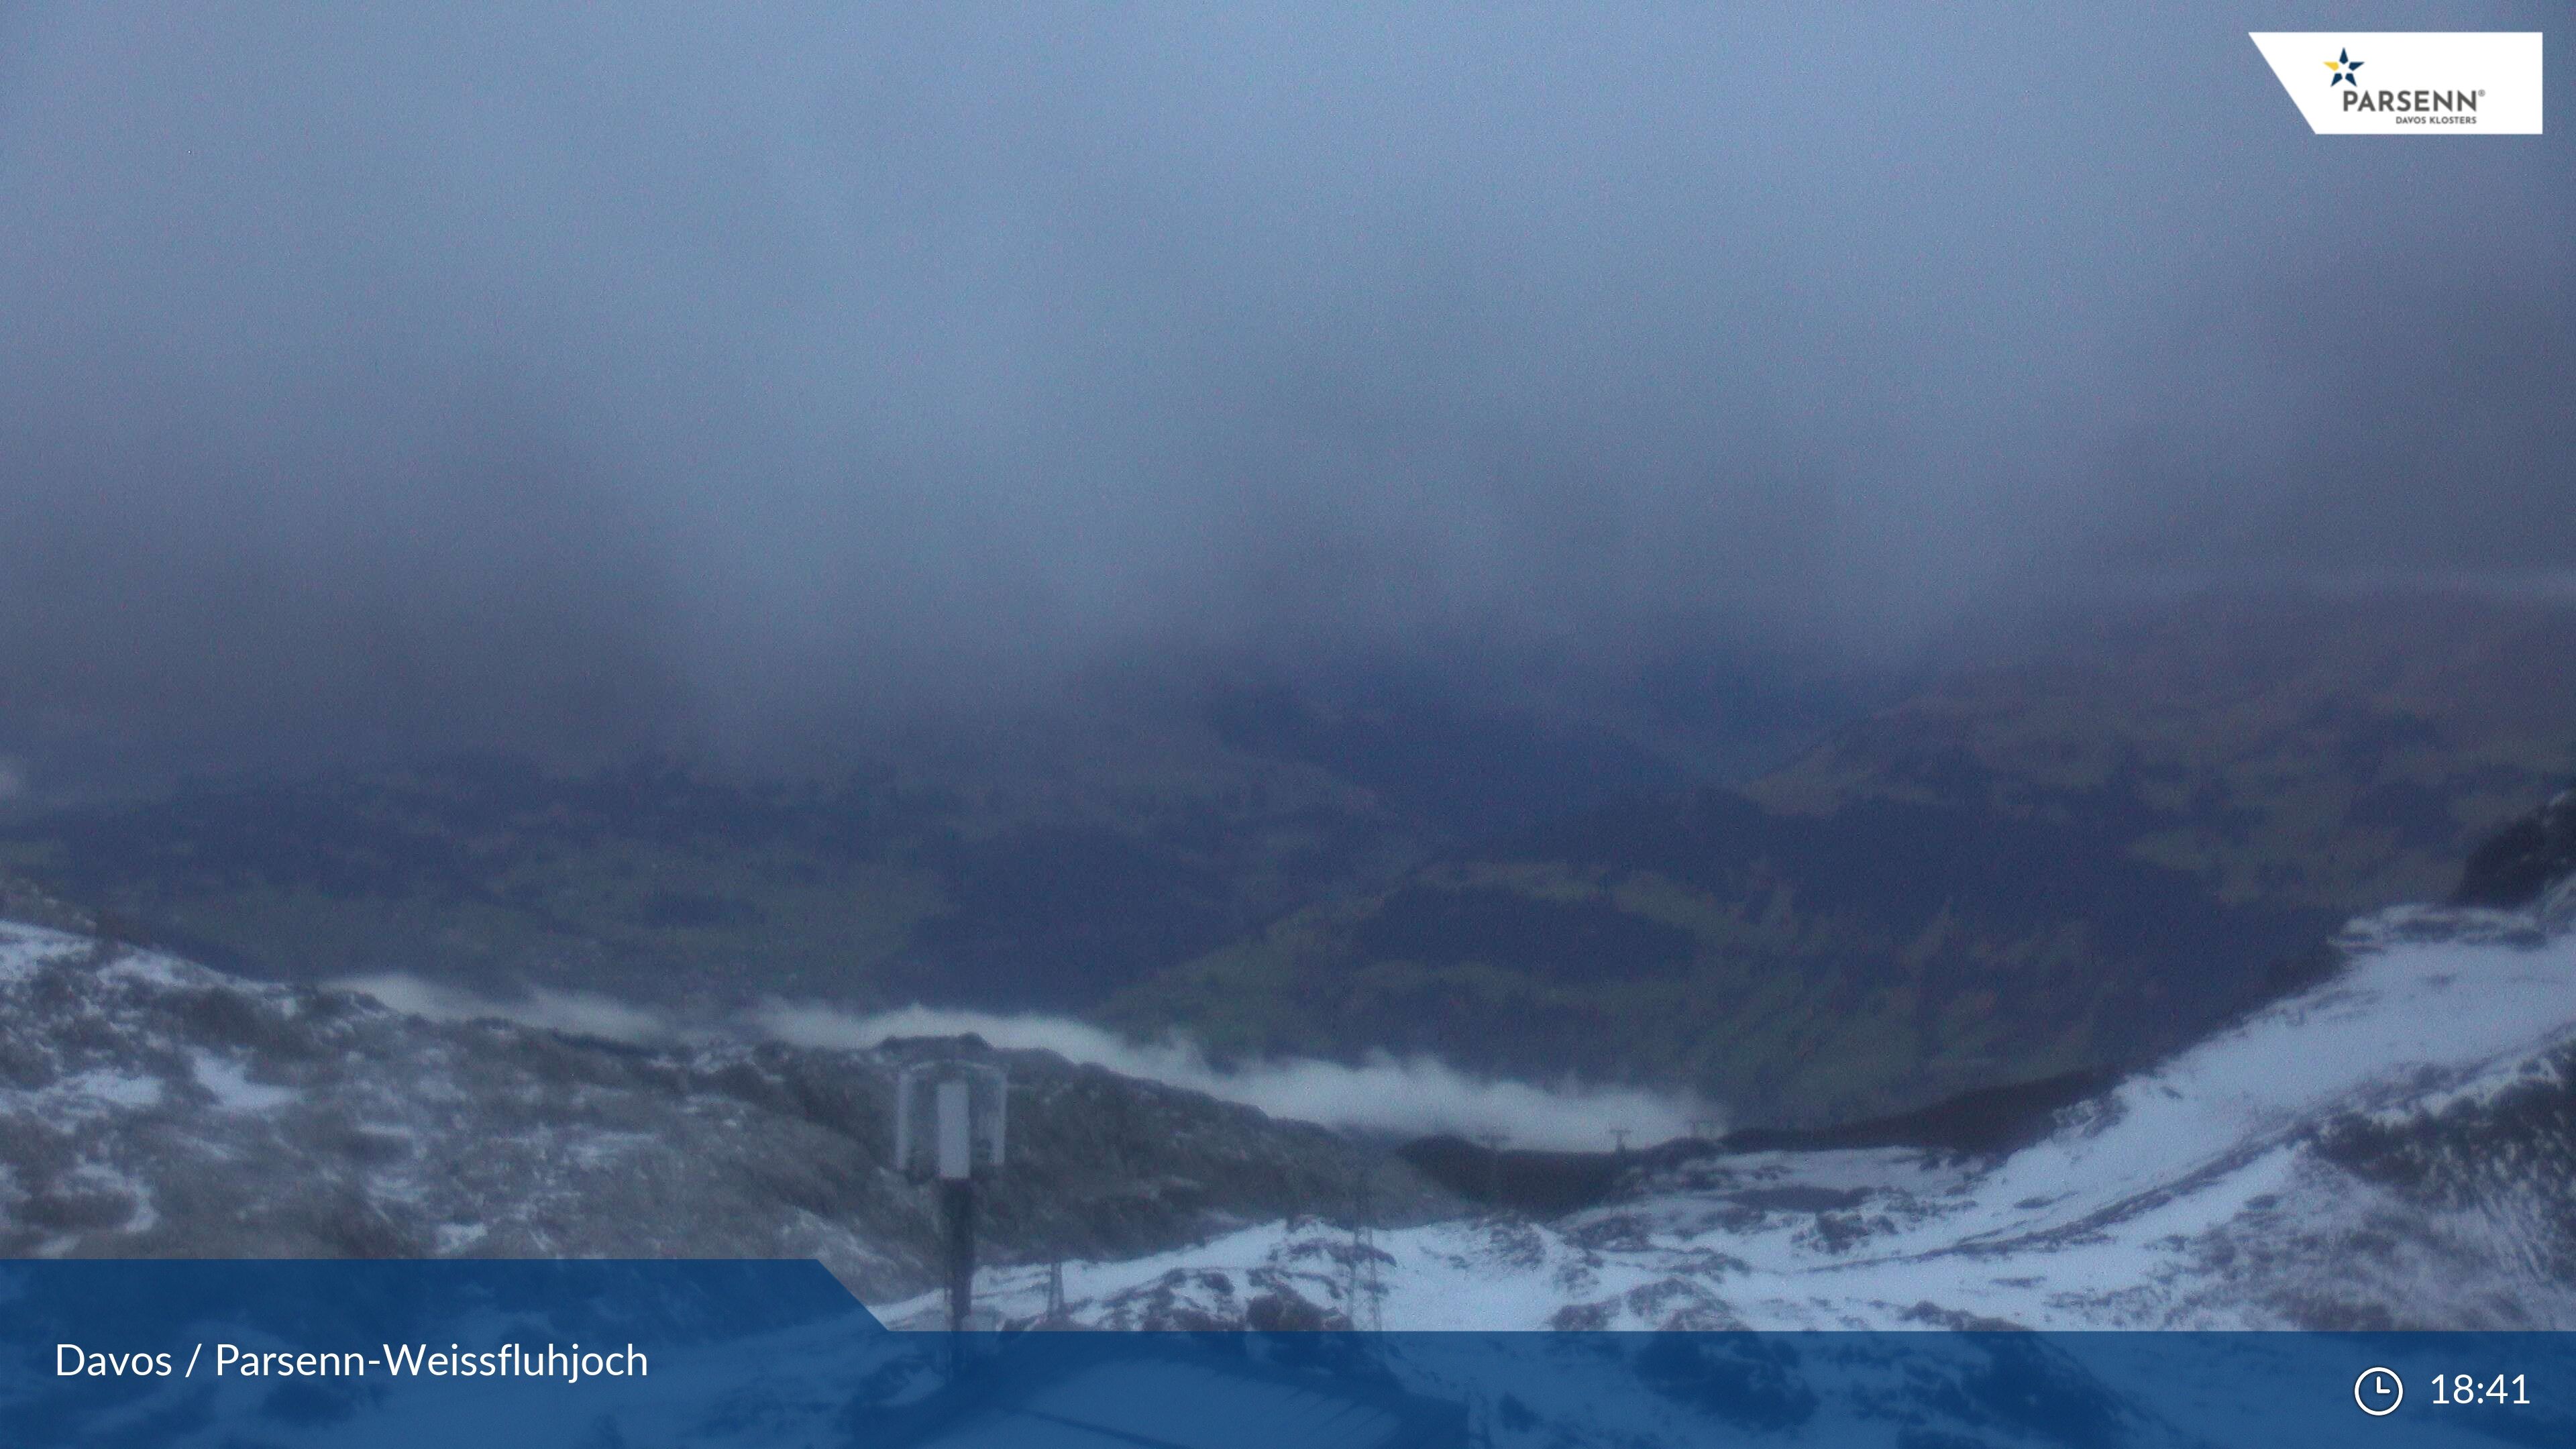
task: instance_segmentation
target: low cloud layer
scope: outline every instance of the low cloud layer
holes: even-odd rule
[[[1219,1068],[1186,1038],[1139,1044],[1080,1021],[1039,1015],[1010,1015],[913,1007],[863,1016],[820,1005],[773,1002],[737,1021],[695,1025],[600,995],[537,990],[515,999],[497,999],[395,973],[333,983],[374,997],[397,1010],[437,1020],[501,1019],[532,1027],[640,1044],[748,1034],[801,1047],[865,1051],[896,1037],[977,1035],[996,1048],[1051,1051],[1070,1060],[1256,1107],[1274,1117],[1308,1121],[1353,1132],[1409,1137],[1445,1132],[1474,1137],[1498,1135],[1520,1148],[1597,1151],[1611,1147],[1615,1130],[1640,1145],[1685,1136],[1719,1121],[1723,1114],[1697,1099],[1636,1089],[1537,1084],[1471,1076],[1429,1057],[1395,1058],[1380,1054],[1359,1065],[1295,1058],[1254,1060]]]
[[[1172,653],[1499,650],[1619,669],[1679,635],[1836,657],[1898,655],[1951,620],[2177,572],[2517,573],[2576,565],[2576,173],[2563,138],[2345,141],[2308,136],[2230,7],[2206,2],[2071,28],[2002,5],[1498,11],[1491,7],[352,6],[284,0],[203,10],[66,0],[0,10],[0,742],[45,769],[210,769],[487,746],[582,753],[674,746],[748,754],[1021,698],[1100,661]],[[2540,28],[2549,6],[2416,6],[2266,14],[2281,26]]]
[[[1186,1038],[1141,1045],[1084,1023],[1061,1018],[914,1007],[861,1016],[825,1007],[773,1004],[755,1016],[762,1030],[781,1041],[808,1046],[865,1050],[895,1037],[976,1035],[995,1047],[1052,1051],[1071,1060],[1257,1107],[1271,1116],[1309,1121],[1354,1131],[1411,1137],[1446,1132],[1472,1137],[1499,1135],[1516,1147],[1596,1151],[1612,1147],[1614,1129],[1643,1144],[1685,1136],[1721,1115],[1697,1100],[1629,1088],[1549,1086],[1470,1076],[1425,1055],[1400,1059],[1379,1052],[1358,1066],[1301,1058],[1257,1059],[1219,1068]]]
[[[634,1044],[650,1044],[679,1040],[687,1033],[669,1017],[652,1010],[627,1004],[601,994],[535,989],[513,999],[496,998],[402,974],[389,973],[348,978],[330,983],[334,988],[367,994],[397,1011],[437,1021],[502,1020],[529,1027]]]

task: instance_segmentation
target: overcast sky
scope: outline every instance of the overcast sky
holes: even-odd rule
[[[2246,8],[2193,3],[2081,16],[1989,5],[1520,7],[111,5],[0,8],[0,751],[232,765],[484,744],[615,749],[690,738],[750,749],[788,724],[1004,696],[1096,660],[1154,650],[1365,651],[1464,635],[1599,661],[1684,631],[1823,658],[1897,658],[1963,615],[2183,574],[2546,575],[2576,565],[2576,157],[2566,138],[2314,138],[2246,37]],[[2265,28],[2542,28],[2563,6],[2272,6]]]

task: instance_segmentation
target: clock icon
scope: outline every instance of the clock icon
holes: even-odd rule
[[[2372,1367],[2362,1372],[2355,1382],[2354,1397],[2357,1405],[2366,1415],[2382,1417],[2394,1412],[2403,1401],[2403,1384],[2396,1372],[2384,1367]]]

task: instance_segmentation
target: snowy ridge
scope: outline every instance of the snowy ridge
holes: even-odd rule
[[[2344,970],[2063,1115],[2045,1139],[1996,1161],[1904,1149],[1711,1155],[1638,1177],[1623,1200],[1546,1224],[1486,1218],[1375,1232],[1373,1275],[1346,1228],[1312,1220],[1265,1224],[1184,1252],[1064,1270],[1069,1311],[1078,1322],[1135,1327],[1314,1319],[1380,1321],[1389,1329],[1592,1327],[1894,1328],[2006,1323],[2047,1329],[2288,1326],[2576,1327],[2571,1221],[2570,1060],[2576,1060],[2576,933],[2540,914],[2408,908],[2364,919],[2343,936]],[[1000,1268],[980,1284],[1002,1319],[1034,1319],[1043,1308],[1044,1272]],[[931,1322],[939,1304],[928,1297],[883,1307],[889,1323]]]
[[[2342,938],[2339,974],[2058,1115],[2044,1137],[1999,1159],[1899,1148],[1642,1157],[1607,1203],[1551,1222],[1438,1214],[1417,1197],[1408,1225],[1379,1227],[1365,1251],[1346,1225],[1303,1215],[1369,1158],[1320,1130],[1029,1053],[1025,1153],[997,1186],[982,1302],[1004,1321],[1041,1317],[1050,1257],[1061,1253],[1070,1318],[1111,1327],[1375,1324],[1402,1330],[1582,1327],[2571,1327],[2576,1309],[2576,921],[2547,906],[2536,912],[2406,909],[2360,921]],[[15,1254],[333,1256],[650,1254],[819,1257],[899,1324],[932,1323],[936,1227],[928,1203],[883,1161],[889,1063],[881,1054],[750,1043],[623,1047],[505,1023],[425,1021],[352,993],[246,983],[188,963],[33,927],[0,925],[0,1251]]]

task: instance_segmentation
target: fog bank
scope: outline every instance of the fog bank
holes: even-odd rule
[[[495,1019],[535,1028],[643,1045],[751,1036],[809,1048],[865,1051],[897,1037],[975,1035],[998,1049],[1051,1051],[1069,1060],[1251,1106],[1275,1117],[1307,1121],[1348,1131],[1404,1137],[1451,1133],[1472,1137],[1500,1136],[1519,1148],[1594,1151],[1610,1149],[1615,1129],[1639,1145],[1680,1137],[1721,1121],[1723,1113],[1696,1099],[1632,1088],[1538,1084],[1468,1075],[1427,1056],[1399,1059],[1380,1053],[1357,1065],[1302,1058],[1267,1058],[1219,1067],[1186,1038],[1139,1044],[1089,1024],[1064,1018],[911,1007],[861,1015],[818,1004],[771,1002],[737,1020],[695,1024],[592,993],[537,990],[515,999],[498,999],[400,974],[381,974],[331,983],[372,996],[395,1010],[440,1021]]]

